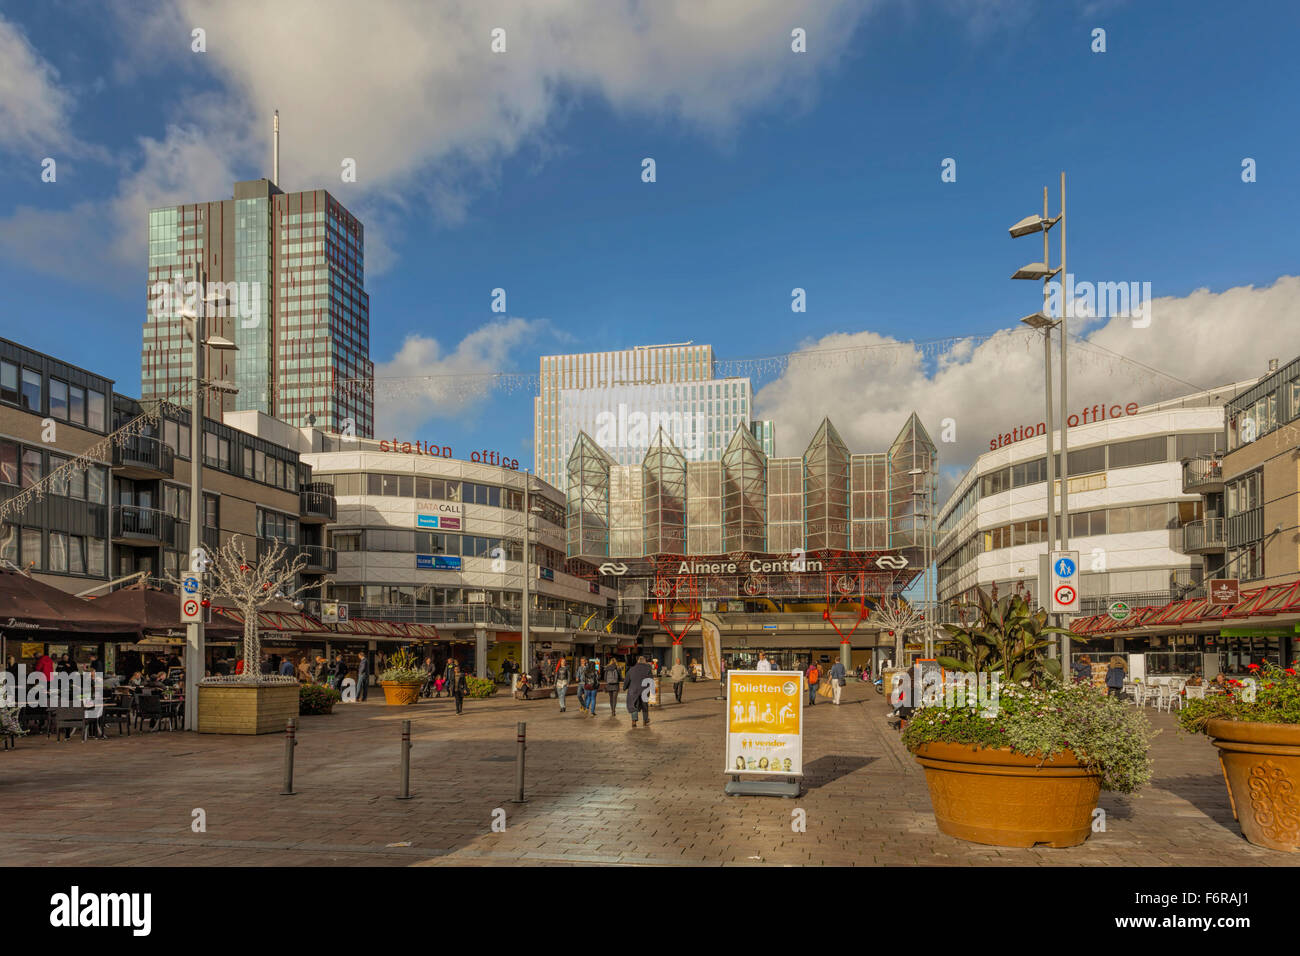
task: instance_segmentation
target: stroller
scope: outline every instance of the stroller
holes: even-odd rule
[[[435,676],[434,672],[430,671],[426,675],[420,691],[420,697],[427,698],[433,696],[435,684]]]

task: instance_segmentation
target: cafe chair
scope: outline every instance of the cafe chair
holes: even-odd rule
[[[73,731],[80,730],[83,738],[83,742],[87,739],[89,731],[84,708],[80,707],[58,707],[51,710],[52,717],[47,728],[47,738],[52,729],[57,740],[64,731],[67,731],[67,739],[71,739]]]
[[[164,710],[161,698],[155,695],[141,695],[137,698],[136,713],[136,723],[137,729],[143,730],[144,720],[155,721],[157,729],[161,729],[163,723],[167,723],[170,730],[173,725],[171,715]]]

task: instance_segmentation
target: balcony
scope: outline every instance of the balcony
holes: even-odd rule
[[[138,436],[129,439],[121,446],[114,444],[112,448],[112,469],[115,475],[134,480],[143,480],[170,477],[174,476],[174,455],[172,449],[159,438]]]
[[[156,546],[174,541],[176,521],[173,517],[157,509],[128,506],[119,506],[112,511],[111,530],[112,541],[116,544],[139,546]]]
[[[337,555],[335,549],[318,545],[299,545],[299,552],[307,556],[307,563],[303,570],[307,573],[335,573],[337,569]]]
[[[1191,522],[1182,527],[1182,538],[1183,552],[1191,554],[1203,554],[1225,550],[1226,544],[1223,517],[1211,517],[1204,520]]]
[[[190,522],[181,520],[174,520],[174,536],[169,545],[175,550],[187,553],[190,549]],[[220,533],[218,529],[204,525],[201,536],[201,545],[211,557],[220,548]]]
[[[300,490],[300,522],[307,524],[322,524],[335,521],[337,512],[333,485],[323,482],[313,482],[302,486]]]
[[[1217,458],[1199,458],[1186,461],[1182,466],[1182,489],[1184,494],[1210,494],[1223,492],[1224,488],[1221,459]]]

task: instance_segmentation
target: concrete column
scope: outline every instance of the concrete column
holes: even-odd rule
[[[486,675],[487,663],[488,637],[485,629],[476,629],[476,650],[475,667],[476,675],[480,677]]]
[[[852,646],[850,642],[842,641],[840,645],[840,660],[847,673],[852,671]]]

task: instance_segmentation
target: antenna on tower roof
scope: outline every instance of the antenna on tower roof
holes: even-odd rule
[[[279,171],[279,114],[278,109],[274,112],[273,127],[273,172],[272,183],[278,187]]]

